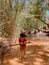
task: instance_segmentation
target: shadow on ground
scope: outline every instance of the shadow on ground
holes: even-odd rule
[[[27,59],[25,60],[28,62],[23,65],[49,65],[49,52],[43,49],[46,47],[42,45],[41,46],[35,45],[31,45],[33,46],[28,46],[27,49]]]
[[[20,62],[19,57],[19,49],[15,50],[17,49],[13,49],[10,55],[11,56],[6,57],[10,60],[11,59],[17,58],[19,60],[15,62],[25,65],[49,65],[49,52],[46,50],[45,49],[46,46],[40,45],[42,46],[38,45],[29,45],[31,46],[27,46],[27,50],[26,55],[27,57],[26,58],[21,61],[23,62]],[[5,64],[8,65],[12,65],[10,64]]]

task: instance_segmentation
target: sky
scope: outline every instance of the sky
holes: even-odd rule
[[[15,0],[13,1],[13,5],[15,5]],[[29,0],[25,0],[25,3],[29,2],[27,1]],[[19,0],[20,3],[22,0]]]
[[[27,1],[29,0],[25,0],[25,3],[29,2]],[[19,0],[20,3],[22,0]]]
[[[47,14],[49,17],[49,10],[47,10]]]

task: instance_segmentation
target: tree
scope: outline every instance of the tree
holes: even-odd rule
[[[0,29],[2,33],[4,36],[8,36],[8,37],[12,35],[14,32],[14,28],[16,25],[15,24],[17,16],[19,13],[20,12],[23,10],[23,6],[25,5],[21,5],[25,2],[19,3],[19,0],[0,0],[0,14],[1,12],[0,16],[1,20],[0,18],[1,23],[0,21],[1,25],[0,28],[2,29]]]
[[[30,6],[31,4],[29,12],[31,15],[34,15],[37,21],[36,20],[37,24],[37,28],[38,26],[38,24],[39,22],[43,24],[43,23],[47,25],[46,20],[46,16],[45,12],[46,14],[45,2],[44,0],[32,0],[34,1],[30,0],[29,0]],[[43,21],[43,19],[44,19],[44,20]],[[41,21],[43,22],[40,22]]]

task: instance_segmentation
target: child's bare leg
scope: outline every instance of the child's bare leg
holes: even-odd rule
[[[22,49],[20,47],[20,59],[22,59]]]
[[[26,57],[26,46],[24,49],[24,57]]]

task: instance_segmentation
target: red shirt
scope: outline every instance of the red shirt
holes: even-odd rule
[[[27,41],[25,36],[23,39],[21,36],[19,39],[20,46],[25,45],[27,44],[21,44],[21,41],[23,43]]]
[[[19,40],[19,42],[26,42],[26,38],[25,37],[23,38],[20,37]]]

